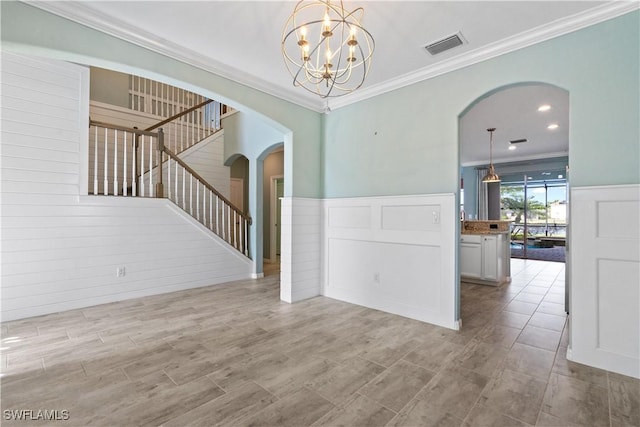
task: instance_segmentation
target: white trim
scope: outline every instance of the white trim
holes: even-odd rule
[[[307,99],[302,92],[294,91],[289,91],[285,93],[275,90],[275,86],[269,82],[255,77],[241,70],[204,56],[199,53],[147,32],[139,28],[92,9],[81,2],[58,2],[22,0],[27,4],[120,39],[179,61],[212,73],[238,83],[291,102],[303,107],[319,112],[323,111],[325,102]]]
[[[264,277],[264,273],[251,273],[251,277],[252,279],[256,279],[263,278]]]
[[[338,98],[329,102],[330,109],[337,109],[364,100],[422,81],[426,80],[472,65],[573,32],[617,17],[636,10],[640,8],[640,3],[636,1],[613,1],[577,14],[551,22],[484,46],[404,75],[392,80],[362,89],[342,98]]]
[[[284,180],[284,175],[271,175],[270,178],[270,217],[269,215],[270,223],[270,254],[269,263],[275,263],[277,259],[276,250],[277,252],[276,243],[277,243],[276,234],[277,234],[275,222],[277,213],[277,195],[276,182],[279,178]]]
[[[449,59],[390,80],[329,101],[308,99],[302,91],[278,89],[270,83],[210,58],[205,58],[200,54],[133,26],[96,11],[79,2],[48,2],[29,0],[22,0],[30,5],[174,59],[215,74],[225,78],[317,112],[325,112],[329,109],[336,109],[388,92],[505,54],[615,18],[638,9],[640,5],[637,1],[612,1],[580,13],[551,22]]]

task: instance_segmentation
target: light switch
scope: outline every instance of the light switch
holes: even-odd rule
[[[432,212],[433,218],[433,224],[439,224],[440,222],[440,213],[436,211],[434,211]]]

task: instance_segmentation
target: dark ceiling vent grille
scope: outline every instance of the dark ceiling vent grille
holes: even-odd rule
[[[459,33],[453,35],[425,46],[424,45],[424,49],[432,55],[436,55],[445,51],[461,45],[464,43],[463,39]]]
[[[511,140],[510,142],[511,144],[515,144],[527,142],[527,139],[525,138],[521,139]]]

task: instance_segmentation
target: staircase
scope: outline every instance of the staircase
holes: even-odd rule
[[[153,125],[143,129],[90,120],[89,163],[89,193],[94,195],[109,196],[167,198],[245,256],[249,257],[248,233],[252,220],[209,183],[179,156],[184,151],[217,137],[222,131],[220,117],[229,110],[227,106],[186,91],[143,79],[131,75],[130,95],[132,111],[148,110],[165,113],[178,112]],[[153,89],[151,93],[143,92],[142,88]],[[186,98],[192,105],[184,104]]]

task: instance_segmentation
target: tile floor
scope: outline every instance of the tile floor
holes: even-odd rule
[[[109,304],[2,324],[1,397],[3,425],[126,426],[148,425],[309,426],[640,426],[640,381],[570,362],[565,357],[567,343],[566,320],[563,309],[564,287],[564,264],[535,261],[513,260],[513,283],[497,287],[462,284],[463,330],[458,332],[322,297],[291,305],[279,301],[278,274],[259,279]],[[5,410],[46,410],[68,411],[69,420],[50,423],[39,421],[7,422]]]

